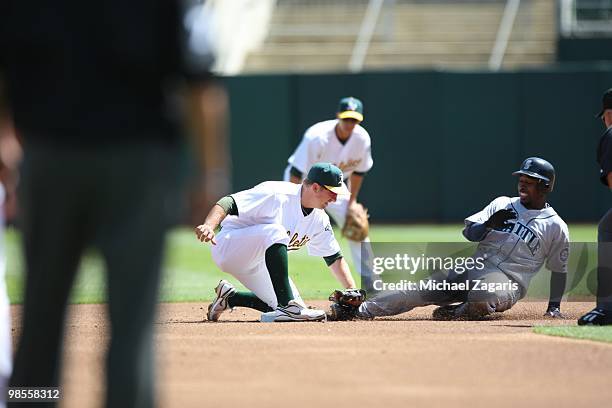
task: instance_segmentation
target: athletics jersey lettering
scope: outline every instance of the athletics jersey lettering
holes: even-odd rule
[[[345,173],[349,171],[351,172],[355,170],[362,161],[364,159],[349,159],[346,161],[342,161],[339,163],[334,163],[335,165],[341,169],[343,173]]]
[[[306,245],[311,239],[308,235],[304,235],[300,240],[299,238],[299,234],[297,233],[291,234],[291,231],[287,231],[287,234],[290,238],[287,248],[289,250],[298,250],[302,247]]]

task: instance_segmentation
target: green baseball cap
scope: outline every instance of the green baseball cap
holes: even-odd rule
[[[343,173],[339,168],[329,163],[324,163],[315,163],[310,169],[307,176],[307,179],[318,184],[323,186],[327,189],[339,195],[350,195],[349,190],[343,182]]]
[[[362,102],[358,99],[353,97],[345,97],[340,100],[338,109],[337,118],[342,119],[350,118],[358,120],[360,122],[364,120],[363,113],[363,106]]]

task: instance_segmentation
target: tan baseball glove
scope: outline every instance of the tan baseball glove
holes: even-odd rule
[[[351,240],[359,242],[366,238],[369,234],[369,220],[368,222],[369,215],[366,208],[362,205],[358,203],[355,203],[348,207],[345,223],[342,229],[342,235]]]

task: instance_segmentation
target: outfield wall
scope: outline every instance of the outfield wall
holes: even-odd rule
[[[538,155],[552,162],[558,172],[558,182],[549,201],[567,221],[596,221],[612,204],[612,195],[597,180],[598,169],[595,159],[595,150],[604,125],[593,115],[599,110],[602,91],[612,86],[612,64],[594,67],[556,68],[502,73],[422,71],[351,74],[239,76],[226,78],[231,98],[231,136],[234,190],[245,189],[263,180],[280,179],[288,157],[299,142],[305,129],[315,122],[333,117],[339,97],[351,95],[364,100],[364,125],[371,135],[375,165],[364,181],[360,200],[369,208],[374,221],[458,221],[481,208],[497,195],[515,195],[517,182],[511,174],[526,156]]]

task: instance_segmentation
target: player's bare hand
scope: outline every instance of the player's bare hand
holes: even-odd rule
[[[214,229],[207,225],[208,224],[203,224],[201,225],[200,225],[195,228],[195,232],[198,239],[202,242],[211,242],[211,244],[216,245],[215,234]]]
[[[560,312],[560,308],[556,307],[549,307],[546,312],[543,316],[551,318],[556,318],[563,319],[566,317]]]
[[[492,228],[498,230],[509,226],[510,224],[507,222],[511,219],[516,219],[517,215],[515,211],[510,209],[503,209],[494,213],[489,219],[486,223],[487,227]]]

